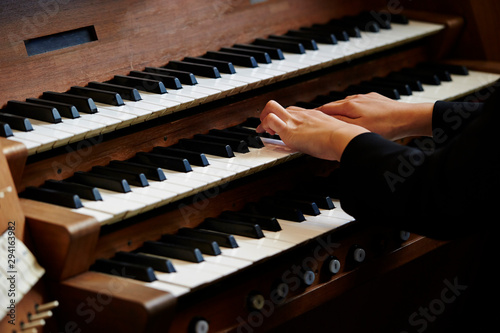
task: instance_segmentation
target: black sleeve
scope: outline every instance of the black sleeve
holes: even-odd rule
[[[483,108],[478,107],[460,122],[456,117],[462,112],[459,106],[443,102],[436,103],[433,118],[434,136],[415,139],[412,146],[405,146],[389,141],[374,133],[367,133],[359,135],[350,142],[343,153],[336,175],[339,196],[343,209],[357,219],[365,222],[391,226],[437,238],[452,238],[467,234],[481,226],[485,227],[493,223],[491,215],[496,210],[493,205],[499,200],[500,178],[500,153],[495,132],[499,122],[500,103],[498,93]]]

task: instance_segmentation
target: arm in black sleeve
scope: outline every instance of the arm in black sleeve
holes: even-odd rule
[[[495,130],[499,122],[500,103],[498,94],[485,105],[483,111],[472,114],[457,127],[457,122],[449,121],[450,117],[458,114],[453,105],[437,103],[433,116],[434,138],[417,138],[413,147],[405,146],[389,141],[374,133],[361,134],[352,140],[344,151],[337,175],[339,196],[343,208],[357,219],[367,222],[393,226],[437,238],[452,238],[469,233],[471,229],[477,230],[479,226],[486,226],[491,222],[491,214],[499,198],[498,191],[500,183],[500,150],[497,146]]]

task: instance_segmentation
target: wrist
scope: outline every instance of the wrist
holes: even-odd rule
[[[349,142],[357,136],[364,133],[369,133],[370,131],[363,127],[356,125],[349,125],[347,126],[343,126],[336,131],[331,133],[330,137],[331,143],[331,147],[333,147],[333,152],[334,156],[332,156],[331,160],[336,160],[340,161],[342,155]]]
[[[412,104],[408,103],[407,106],[408,106],[406,111],[401,113],[403,116],[401,130],[402,134],[399,138],[411,136],[432,136],[432,116],[434,105],[433,103],[422,103]]]

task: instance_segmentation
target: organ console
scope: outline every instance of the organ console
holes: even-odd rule
[[[0,321],[1,332],[253,332],[297,330],[353,332],[380,331],[409,331],[449,324],[445,321],[419,321],[413,314],[440,295],[444,282],[462,276],[462,260],[474,257],[480,249],[475,238],[449,242],[360,223],[342,210],[329,175],[337,163],[321,161],[287,148],[277,136],[259,135],[255,132],[261,107],[272,98],[285,105],[313,107],[353,94],[374,91],[405,102],[483,98],[499,78],[499,47],[488,42],[498,5],[490,0],[487,7],[467,0],[443,2],[362,0],[308,1],[290,0],[180,1],[8,0],[0,10],[0,54],[2,74],[0,100],[0,232],[12,230],[17,242],[24,242],[46,273],[21,299],[2,291],[2,308],[15,304]],[[14,295],[29,272],[10,270],[18,283],[11,287]],[[20,253],[2,254],[2,270]]]

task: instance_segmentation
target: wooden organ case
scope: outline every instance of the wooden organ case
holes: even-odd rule
[[[467,65],[474,84],[465,87],[462,81],[451,89],[456,95],[437,89],[427,100],[460,98],[495,83],[500,49],[487,42],[499,5],[491,0],[485,8],[472,1],[433,1],[321,0],[261,0],[178,1],[8,0],[0,7],[0,62],[1,74],[0,114],[17,114],[17,118],[0,117],[2,128],[0,231],[6,230],[10,221],[16,221],[16,237],[27,245],[47,272],[16,306],[15,326],[5,316],[0,324],[1,332],[248,332],[297,330],[353,332],[404,330],[438,327],[439,323],[411,320],[412,314],[438,296],[445,280],[458,276],[459,259],[474,255],[470,240],[446,242],[360,224],[342,212],[338,201],[329,228],[324,221],[312,222],[309,230],[291,226],[289,246],[280,248],[288,239],[269,243],[236,234],[236,240],[251,253],[251,258],[232,257],[224,246],[219,246],[235,263],[218,262],[218,256],[202,253],[206,260],[198,266],[166,254],[177,273],[154,272],[158,280],[147,282],[134,278],[143,273],[150,276],[152,269],[137,271],[108,263],[119,255],[134,257],[149,244],[187,230],[207,229],[207,220],[229,212],[241,212],[284,191],[290,192],[326,178],[336,165],[286,150],[271,138],[263,138],[272,154],[250,152],[260,163],[236,162],[229,175],[204,174],[198,165],[190,173],[206,176],[207,180],[195,178],[194,185],[165,169],[166,182],[177,179],[171,189],[148,177],[149,187],[166,196],[139,205],[130,193],[118,195],[110,189],[101,190],[103,201],[92,211],[90,199],[78,198],[84,209],[64,207],[32,196],[37,190],[62,180],[70,182],[103,167],[119,171],[120,161],[139,164],[158,155],[162,147],[178,147],[198,135],[249,125],[270,98],[286,105],[313,101],[334,91],[346,91],[355,85],[432,60]],[[77,107],[80,117],[72,120],[72,103],[49,98],[64,92],[82,97],[93,111]],[[37,306],[57,300],[59,304],[43,325],[30,325]],[[305,28],[336,19],[346,27],[312,37]],[[200,59],[222,60],[187,70],[182,66]],[[265,51],[244,47],[249,45],[269,47],[270,65],[259,58]],[[223,55],[229,52],[236,74],[226,73]],[[8,121],[30,122],[34,129],[24,131]],[[355,30],[348,17],[362,18],[371,17]],[[300,43],[288,37],[300,37],[304,54],[287,49]],[[364,31],[369,22],[377,22],[380,32]],[[222,163],[207,151],[208,161],[223,169]],[[317,37],[318,50],[311,50],[306,43]],[[393,18],[391,29],[379,28],[387,18]],[[281,48],[266,43],[270,40],[285,42]],[[80,124],[85,130],[63,136]],[[336,44],[321,40],[319,36],[336,38]],[[258,62],[255,68],[247,64],[251,55]],[[222,77],[210,78],[215,65]],[[284,59],[275,59],[273,52],[283,51]],[[132,194],[140,188],[129,179]],[[290,222],[280,218],[283,233]],[[148,80],[131,84],[130,77]],[[270,254],[258,255],[262,249],[273,249]],[[23,112],[27,109],[38,114],[34,117]],[[265,237],[279,231],[264,230]],[[196,71],[211,69],[211,75]],[[275,201],[265,207],[278,207]],[[140,94],[142,101],[131,100]],[[106,269],[121,276],[104,273]]]

